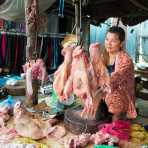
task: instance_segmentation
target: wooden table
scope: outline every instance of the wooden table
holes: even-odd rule
[[[148,70],[141,70],[137,68],[135,70],[135,86],[136,96],[145,100],[147,100],[148,96]]]
[[[138,75],[139,77],[148,78],[148,70],[141,70],[136,68],[135,70],[135,74],[136,78]]]

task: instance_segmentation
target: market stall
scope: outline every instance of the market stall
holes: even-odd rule
[[[98,112],[99,104],[98,100],[103,97],[105,92],[114,92],[110,89],[116,88],[119,83],[124,84],[125,87],[128,80],[132,82],[133,78],[128,77],[129,72],[133,70],[132,68],[124,74],[124,82],[112,83],[112,87],[105,86],[109,81],[108,78],[109,77],[102,59],[101,56],[100,44],[94,43],[89,45],[89,50],[83,46],[85,41],[82,37],[81,27],[82,15],[90,12],[91,2],[89,1],[74,0],[73,3],[75,10],[75,34],[71,34],[64,36],[60,44],[62,46],[61,55],[63,56],[63,60],[51,75],[47,73],[44,59],[38,56],[37,50],[38,30],[38,18],[39,4],[37,0],[27,0],[25,4],[26,24],[26,36],[27,38],[26,55],[27,60],[22,64],[23,68],[23,75],[9,79],[4,76],[2,80],[4,87],[7,91],[7,94],[0,103],[0,147],[7,147],[44,148],[80,148],[78,147],[99,148],[105,147],[108,148],[115,148],[119,147],[124,148],[134,148],[147,147],[148,143],[148,128],[146,124],[141,125],[136,122],[126,119],[125,118],[124,114],[122,119],[114,121],[112,121],[112,115],[108,113]],[[17,57],[12,65],[16,67],[19,62],[20,51],[21,50],[15,50],[15,56]],[[130,1],[130,2],[146,11],[148,9],[136,1]],[[134,116],[133,105],[131,100],[128,111]],[[96,8],[90,15],[92,17],[91,21],[94,22],[93,15],[97,14]],[[5,50],[2,50],[2,62],[5,62]],[[114,75],[114,79],[121,78],[120,74],[118,75]],[[121,90],[122,85],[120,85],[120,90],[124,96],[127,91],[123,92]],[[23,87],[19,90],[20,81]],[[46,42],[41,41],[41,47]],[[133,88],[129,86],[131,94]],[[124,70],[127,65],[121,66]],[[101,5],[101,1],[95,4]],[[9,91],[13,88],[13,94]],[[4,44],[5,39],[1,38]],[[85,10],[81,10],[84,6]],[[115,5],[119,3],[116,1]],[[106,87],[101,88],[102,85]],[[113,14],[112,12],[108,17]],[[120,13],[119,16],[123,16]],[[132,61],[128,61],[129,64]]]

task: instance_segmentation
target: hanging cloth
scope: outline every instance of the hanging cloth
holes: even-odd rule
[[[12,44],[11,46],[11,41],[12,35],[8,34],[6,34],[7,41],[6,50],[6,57],[5,64],[9,66],[10,64],[10,55],[11,57],[10,52],[11,48]]]
[[[11,42],[10,55],[10,62],[9,60],[10,64],[11,71],[13,69],[14,61],[15,55],[14,57],[15,53],[15,46],[16,42],[15,44],[15,38],[16,36],[15,35],[11,35]]]
[[[18,66],[17,66],[19,70],[20,73],[23,72],[22,66],[26,61],[26,36],[22,35],[20,37],[19,35],[19,40],[18,53],[18,57],[17,62]],[[19,58],[20,56],[21,58],[22,59]]]
[[[64,13],[64,0],[59,0],[59,9],[58,16],[63,17],[64,17],[63,11]]]
[[[22,63],[21,66],[25,61],[26,63],[26,51],[27,37],[23,35],[21,37],[20,50],[21,48],[21,54],[23,58],[22,59]]]
[[[0,48],[0,67],[2,67],[2,56],[1,45]],[[0,33],[0,43],[2,46],[2,33]]]
[[[47,67],[50,68],[51,68],[51,64],[52,54],[51,44],[51,40],[49,38],[48,43],[48,56]]]
[[[5,29],[8,31],[14,29],[15,29],[15,23],[11,21],[5,21]]]
[[[4,23],[5,25],[4,21],[5,20],[0,19],[0,29],[4,29]]]
[[[16,36],[15,39],[15,51],[14,55],[15,53],[14,62],[13,70],[17,69],[16,68],[17,61],[18,57],[18,46],[19,42],[18,41],[18,36]]]
[[[2,35],[2,41],[1,48],[2,60],[2,64],[5,64],[6,50],[6,34],[5,31]]]
[[[25,33],[26,31],[25,23],[21,23],[20,26],[20,32],[21,32]]]

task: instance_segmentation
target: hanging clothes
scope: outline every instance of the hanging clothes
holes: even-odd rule
[[[48,44],[48,56],[47,63],[47,67],[51,67],[51,63],[52,55],[51,57],[52,50],[51,43],[51,39],[49,37]]]
[[[62,63],[63,59],[63,56],[61,54],[61,41],[62,41],[64,37],[63,38],[59,37],[53,37],[45,36],[47,37],[42,37],[41,36],[40,41],[41,39],[40,44],[42,44],[42,47],[40,49],[40,57],[44,59],[45,63],[46,63],[47,69],[54,70],[56,70],[58,66]]]
[[[1,49],[2,59],[2,64],[4,64],[6,55],[6,33],[3,33],[1,45]]]
[[[60,44],[60,40],[57,38],[52,38],[51,40],[52,54],[51,68],[52,69],[56,69],[58,66],[60,62],[58,61],[60,60],[59,57],[60,59],[59,55],[61,54],[59,46]]]
[[[11,44],[10,57],[10,68],[11,72],[13,72],[13,68],[15,56],[15,47],[16,43],[15,42],[15,37],[17,36],[11,35]]]
[[[10,34],[7,32],[1,32],[0,35],[0,46],[1,44],[0,49],[0,67],[2,67],[9,68],[12,73],[15,72],[15,73],[19,73],[21,68],[21,66],[23,63],[25,55],[24,52],[26,44],[24,44],[26,39],[23,35],[11,34]]]
[[[63,17],[64,17],[64,0],[59,0],[59,9],[58,16]]]
[[[10,62],[11,52],[10,54],[11,46],[11,39],[12,37],[10,35],[6,34],[7,43],[6,48],[6,58],[5,65],[9,65],[10,67]]]
[[[25,23],[16,23],[15,26],[15,30],[18,32],[26,32]]]
[[[9,31],[13,29],[15,30],[16,27],[14,22],[10,21],[5,21],[5,29]]]
[[[4,29],[4,20],[0,19],[0,29]]]
[[[1,49],[1,45],[0,47],[0,69],[2,66],[2,56]],[[2,41],[2,34],[0,34],[0,45]]]
[[[20,34],[8,32],[0,32],[0,67],[8,67],[10,68],[10,72],[13,73],[18,74],[24,70],[22,70],[22,66],[26,61],[26,43],[27,39],[25,35],[24,37],[24,34]],[[37,46],[39,51],[40,48],[40,58],[44,59],[44,61],[49,72],[51,70],[56,70],[58,66],[62,63],[63,59],[63,57],[61,54],[61,41],[63,40],[64,36],[63,37],[52,37],[49,35],[46,36],[38,38],[38,44]],[[42,40],[42,44],[41,46],[41,42]]]
[[[13,60],[13,65],[11,65],[12,69],[11,67],[11,72],[15,74],[18,74],[22,72],[23,70],[22,71],[22,66],[26,61],[25,54],[26,56],[25,52],[26,42],[26,37],[25,37],[21,35],[16,35],[18,36],[14,36],[14,44],[15,42],[14,47],[14,52],[13,56],[14,56],[13,58],[11,57],[12,58],[11,61]]]

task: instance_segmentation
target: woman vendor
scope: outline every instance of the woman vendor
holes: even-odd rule
[[[127,117],[131,119],[136,118],[137,115],[135,107],[135,102],[134,81],[134,66],[131,58],[126,52],[123,48],[123,44],[125,39],[125,33],[123,29],[119,27],[115,26],[109,28],[105,40],[105,48],[104,52],[101,53],[101,57],[103,65],[105,66],[104,70],[103,75],[100,75],[101,67],[99,63],[97,67],[99,72],[98,76],[100,80],[99,84],[103,91],[103,97],[100,97],[96,98],[96,102],[91,106],[89,111],[92,116],[96,113],[97,115],[96,110],[97,110],[99,105],[95,105],[98,104],[104,100],[104,101],[107,106],[108,110],[112,115],[112,121],[114,121],[120,119],[121,115],[125,113],[127,114]],[[105,74],[107,70],[107,74],[105,76]]]
[[[108,86],[108,90],[105,95],[104,100],[108,108],[108,111],[113,114],[112,120],[117,120],[119,119],[121,114],[123,113],[127,113],[127,117],[130,118],[136,118],[137,115],[135,107],[135,102],[134,81],[134,66],[131,58],[126,52],[123,48],[123,43],[125,39],[125,33],[123,29],[119,27],[115,26],[113,26],[108,30],[105,41],[105,51],[103,54],[103,59],[109,74],[109,81],[105,83],[107,88]]]

